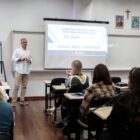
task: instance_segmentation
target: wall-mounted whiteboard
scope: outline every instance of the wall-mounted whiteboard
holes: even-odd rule
[[[116,70],[130,70],[132,67],[136,66],[140,66],[140,36],[136,35],[109,35],[109,51],[106,62],[107,66],[111,69]]]
[[[136,66],[140,66],[140,36],[130,35],[109,35],[108,41],[109,43],[109,52],[106,59],[106,65],[110,68],[108,69],[117,70],[129,70],[133,67]],[[43,32],[37,32],[19,31],[13,31],[13,50],[20,46],[20,40],[22,37],[26,37],[28,41],[28,48],[31,50],[33,58],[33,63],[31,69],[31,70],[35,71],[39,71],[44,70],[45,54],[45,50],[44,52],[45,46],[45,33]]]
[[[22,31],[13,31],[12,34],[12,44],[13,48],[12,49],[13,51],[17,48],[21,46],[20,41],[20,39],[24,37],[27,38],[28,43],[27,48],[31,50],[32,56],[32,60],[31,71],[39,71],[44,70],[44,54],[45,38],[45,33],[43,32],[38,32]]]

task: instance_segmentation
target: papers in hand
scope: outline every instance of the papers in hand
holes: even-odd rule
[[[109,117],[109,116],[112,110],[112,106],[102,106],[104,107],[100,107],[96,109],[94,108],[93,110],[92,108],[90,109],[94,111],[91,111],[102,119],[105,120]]]

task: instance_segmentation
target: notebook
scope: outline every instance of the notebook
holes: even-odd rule
[[[106,120],[109,116],[113,108],[111,107],[113,106],[102,106],[104,107],[100,107],[92,111],[92,112],[101,118],[101,119]]]
[[[79,92],[75,93],[71,93],[72,96],[84,96],[84,94]]]

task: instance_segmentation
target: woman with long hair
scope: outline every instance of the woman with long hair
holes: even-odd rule
[[[125,140],[123,139],[132,140],[140,140],[140,68],[136,67],[133,67],[129,73],[129,80],[128,84],[129,88],[129,91],[120,95],[114,104],[113,109],[108,119],[108,124],[110,137],[112,137],[112,140]]]
[[[92,84],[89,88],[86,89],[85,95],[82,103],[80,107],[80,112],[83,117],[88,113],[91,102],[93,98],[96,100],[97,100],[103,97],[111,97],[115,95],[115,89],[113,83],[111,79],[111,77],[107,67],[103,64],[97,64],[95,68],[93,73],[93,77]]]

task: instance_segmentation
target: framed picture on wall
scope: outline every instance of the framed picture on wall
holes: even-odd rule
[[[119,29],[123,29],[124,27],[124,16],[122,15],[116,15],[116,20],[115,18],[116,24],[116,28]]]
[[[136,16],[132,16],[131,25],[132,29],[139,29],[140,27],[140,17]]]

